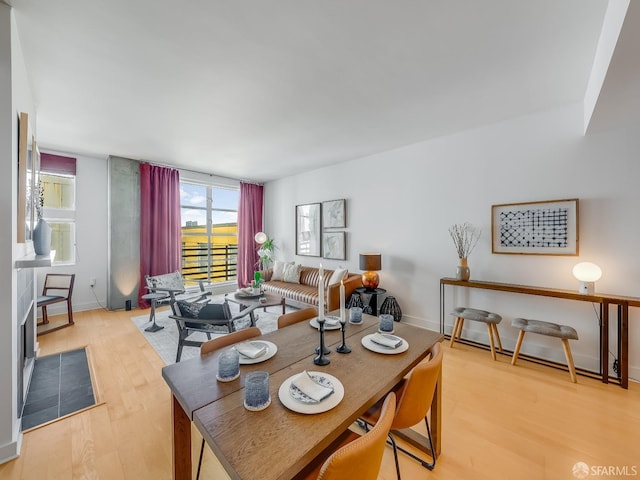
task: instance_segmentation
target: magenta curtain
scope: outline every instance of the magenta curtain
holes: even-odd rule
[[[146,293],[145,275],[158,275],[181,270],[181,222],[179,172],[173,169],[141,163],[140,168],[140,286],[138,294],[138,304],[145,309],[149,304],[140,298]]]
[[[263,230],[263,186],[249,183],[240,183],[240,194],[238,212],[238,245],[237,276],[238,284],[241,288],[247,286],[253,278],[253,274],[257,268],[257,263],[259,259],[257,252],[257,245],[254,239],[255,234]]]

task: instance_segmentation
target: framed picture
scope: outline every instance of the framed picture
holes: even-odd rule
[[[296,214],[296,255],[311,256],[321,256],[321,203],[313,203],[311,204],[297,205],[295,210]]]
[[[19,118],[18,166],[17,238],[17,243],[24,243],[32,239],[34,199],[33,193],[34,169],[34,146],[35,140],[32,133],[27,113],[21,112]]]
[[[493,205],[492,210],[492,252],[502,254],[570,255],[578,255],[578,199],[559,200]]]
[[[346,228],[345,205],[345,199],[340,199],[336,200],[322,202],[322,210],[323,228]]]
[[[323,258],[329,259],[346,260],[345,237],[345,232],[323,232]]]

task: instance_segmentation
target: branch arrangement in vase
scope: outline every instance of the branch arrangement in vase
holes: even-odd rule
[[[459,259],[468,258],[468,257],[475,247],[481,235],[481,229],[467,222],[463,224],[454,224],[450,226],[449,231],[450,235],[453,240]]]

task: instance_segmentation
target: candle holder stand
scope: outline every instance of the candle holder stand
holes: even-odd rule
[[[329,364],[330,361],[325,355],[331,351],[325,346],[324,335],[324,326],[325,322],[324,317],[321,321],[319,317],[317,321],[318,321],[320,336],[320,342],[319,346],[316,350],[317,356],[313,360],[315,365],[323,366]]]
[[[350,353],[351,352],[351,348],[346,345],[345,338],[345,332],[346,322],[341,322],[342,344],[337,347],[336,348],[336,352],[344,354]]]

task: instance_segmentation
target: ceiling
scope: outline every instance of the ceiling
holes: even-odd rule
[[[37,112],[37,135],[41,147],[97,156],[116,155],[246,180],[262,182],[507,119],[583,100],[607,5],[607,0],[402,0],[324,0],[318,3],[301,0],[192,0],[185,2],[162,0],[13,0],[16,22]]]

